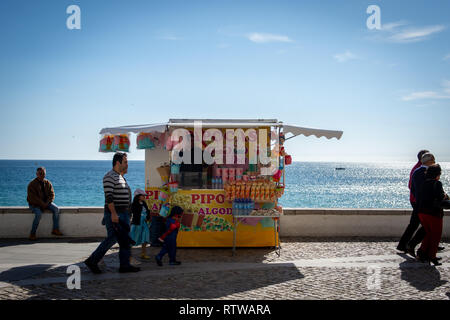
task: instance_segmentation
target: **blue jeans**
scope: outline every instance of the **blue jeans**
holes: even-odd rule
[[[34,207],[30,205],[28,206],[35,215],[35,217],[32,224],[31,234],[35,234],[37,230],[42,214],[42,210],[38,207]],[[53,215],[53,229],[59,229],[59,215],[60,211],[58,207],[52,202],[53,203],[50,203],[47,209],[51,211]]]
[[[176,237],[171,236],[165,239],[163,246],[161,250],[157,256],[160,261],[163,257],[167,252],[169,256],[169,262],[175,262],[176,260],[176,252],[177,246]]]
[[[116,237],[111,218],[111,213],[108,208],[105,208],[103,221],[104,221],[107,232],[107,236],[100,244],[97,248],[91,255],[88,259],[94,264],[98,264],[99,261],[103,258],[106,253],[113,245],[117,243],[117,237]],[[121,267],[125,267],[131,265],[129,260],[131,255],[131,246],[124,246],[119,244],[119,258]],[[129,226],[130,222],[130,219],[128,211],[121,212],[117,212],[120,220],[127,223]]]

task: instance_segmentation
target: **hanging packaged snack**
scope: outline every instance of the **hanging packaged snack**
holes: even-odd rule
[[[113,141],[114,139],[114,135],[104,135],[100,142],[99,152],[114,152],[112,148]]]
[[[291,156],[286,154],[285,159],[285,164],[288,165],[292,164],[292,158]]]
[[[169,195],[169,191],[167,187],[165,187],[159,190],[158,200],[162,201],[164,204],[168,199]]]
[[[272,177],[274,181],[279,182],[281,178],[282,175],[282,171],[281,170],[277,170],[277,171]]]
[[[150,133],[139,133],[137,136],[137,149],[155,149],[155,144],[153,140],[153,135]]]
[[[129,152],[130,143],[129,134],[121,134],[119,135],[115,135],[114,138],[112,146],[112,150],[115,151]]]
[[[167,217],[168,216],[170,211],[170,207],[169,204],[163,204],[161,207],[159,214],[159,215],[163,217]]]

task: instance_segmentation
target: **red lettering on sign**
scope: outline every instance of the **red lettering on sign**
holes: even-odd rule
[[[147,190],[146,193],[147,194],[146,199],[151,199],[158,200],[159,192],[158,190]]]
[[[207,203],[210,204],[211,202],[215,197],[213,194],[208,194],[207,197]]]
[[[191,196],[192,204],[194,204],[200,199],[200,195],[196,194],[192,194]]]
[[[216,196],[216,202],[219,203],[224,203],[224,194],[220,194]]]

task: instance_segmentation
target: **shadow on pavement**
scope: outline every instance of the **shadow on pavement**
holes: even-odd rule
[[[23,280],[28,278],[42,273],[46,271],[53,266],[50,264],[34,264],[36,265],[31,265],[16,267],[7,270],[0,273],[0,281],[7,282]]]
[[[427,265],[418,267],[411,267],[411,261],[406,261],[399,264],[401,272],[401,279],[406,281],[410,283],[410,285],[421,291],[432,291],[438,287],[442,286],[448,282],[447,280],[441,280],[441,275],[439,271],[436,267]]]
[[[0,239],[0,248],[5,247],[21,245],[29,245],[41,243],[84,243],[101,242],[104,238],[93,237],[91,238],[72,238],[53,237],[49,238],[39,238],[35,241],[31,241],[27,238],[15,239]]]

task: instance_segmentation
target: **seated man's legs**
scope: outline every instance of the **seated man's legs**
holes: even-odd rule
[[[31,235],[35,235],[42,215],[42,213],[41,209],[37,207],[33,207],[30,205],[29,207],[31,210],[35,215],[32,225],[32,228],[30,233]]]
[[[57,207],[53,202],[48,205],[48,209],[52,212],[53,216],[53,230],[59,230],[59,217],[60,211],[58,207]]]

